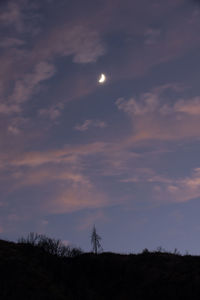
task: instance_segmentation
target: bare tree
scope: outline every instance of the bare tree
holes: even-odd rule
[[[101,237],[97,234],[95,225],[94,225],[91,236],[91,239],[92,249],[95,254],[99,254],[98,253],[100,249],[102,251],[103,249],[100,243]]]

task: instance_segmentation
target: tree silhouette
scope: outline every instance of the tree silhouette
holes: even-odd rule
[[[98,253],[99,250],[103,250],[103,249],[100,243],[101,237],[97,234],[95,225],[94,225],[91,236],[91,239],[92,249],[95,254],[99,254]]]

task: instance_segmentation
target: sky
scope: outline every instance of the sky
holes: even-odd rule
[[[182,253],[200,254],[200,54],[200,1],[190,0],[45,0],[0,0],[0,238],[14,241],[30,232],[36,232],[60,239],[67,243],[79,246],[86,251],[91,251],[90,236],[95,223],[104,250],[123,253],[140,252],[145,248],[153,251],[159,247],[171,252],[176,248]],[[97,81],[103,72],[107,79],[102,85]]]

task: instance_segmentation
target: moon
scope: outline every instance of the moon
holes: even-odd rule
[[[102,73],[99,78],[98,82],[101,84],[102,84],[106,81],[106,77],[105,74]]]

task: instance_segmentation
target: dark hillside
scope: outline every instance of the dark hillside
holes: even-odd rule
[[[17,244],[0,240],[0,299],[45,299],[67,299],[80,300],[85,299],[89,300],[122,299],[147,299],[151,298],[156,299],[199,299],[200,295],[200,257],[190,256],[182,256],[168,253],[154,252],[152,253],[148,252],[141,254],[124,255],[109,253],[104,253],[97,255],[87,253],[71,258],[66,257],[62,258],[48,254],[38,247],[25,244]]]

